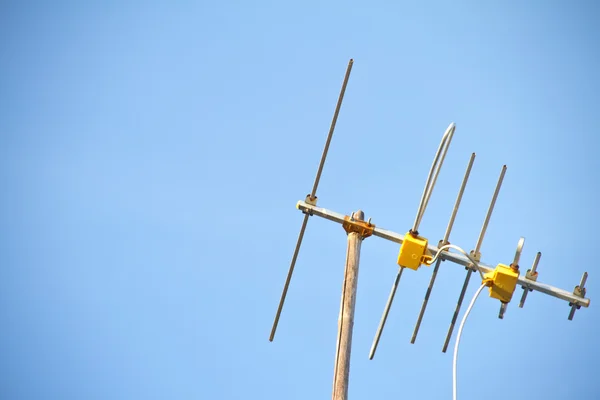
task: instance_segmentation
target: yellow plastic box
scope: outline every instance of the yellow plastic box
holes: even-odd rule
[[[428,243],[428,239],[417,236],[413,236],[410,232],[405,235],[399,253],[397,262],[399,266],[411,269],[416,270],[424,263],[431,260],[432,257],[427,249]]]
[[[494,271],[487,273],[485,277],[492,280],[493,282],[489,289],[489,293],[490,297],[495,298],[506,303],[510,302],[517,284],[519,273],[506,265],[498,264]]]

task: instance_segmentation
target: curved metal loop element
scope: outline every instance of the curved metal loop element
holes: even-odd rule
[[[421,199],[419,207],[412,230],[412,232],[417,232],[422,218],[428,203],[430,197],[436,182],[455,131],[456,126],[454,122],[452,122],[445,131],[433,161]]]
[[[518,269],[519,265],[520,258],[524,244],[526,238],[522,237],[519,240],[513,262],[511,266]]]

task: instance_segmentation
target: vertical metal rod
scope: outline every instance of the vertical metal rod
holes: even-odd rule
[[[373,359],[383,330],[396,292],[399,282],[401,278],[404,267],[400,267],[399,269],[391,290],[381,319],[369,354],[369,359]]]
[[[442,246],[448,243],[449,237],[463,196],[476,154],[472,152],[458,195],[443,239],[441,245]],[[414,344],[425,312],[438,271],[442,260],[439,258],[436,262],[425,296],[413,333],[410,343]]]
[[[537,273],[537,267],[541,257],[541,252],[538,252],[534,260],[532,268],[527,272],[526,276],[528,279],[530,275],[534,277]],[[527,286],[523,286],[524,290],[519,304],[519,308],[523,308],[525,302],[528,294],[530,290]]]
[[[442,352],[446,352],[448,347],[457,318],[469,283],[473,270],[469,268],[462,287],[454,314],[453,315],[449,329],[443,346]]]
[[[353,64],[353,59],[350,59],[347,68],[340,93],[336,106],[333,118],[331,123],[330,128],[324,149],[322,155],[311,193],[311,200],[314,200],[321,175],[330,144],[337,121],[337,120],[342,103],[346,88],[352,68]]]
[[[574,293],[579,292],[580,297],[584,297],[586,292],[585,288],[585,284],[587,280],[588,274],[589,273],[585,272],[584,273],[581,279],[579,286],[576,287]],[[575,312],[580,306],[576,304],[572,304],[570,314],[569,312],[568,320],[572,320],[574,316]]]
[[[295,266],[297,258],[302,241],[306,228],[309,214],[305,214],[296,245],[286,279],[280,300],[274,321],[270,335],[269,340],[272,342],[274,338],[283,307],[289,287]]]
[[[529,290],[527,287],[523,287],[524,289],[521,299],[520,298],[519,308],[523,308],[525,302],[528,294]]]
[[[525,238],[521,237],[518,243],[516,251],[512,265],[518,268],[521,255],[525,240]]]
[[[542,254],[540,253],[542,252],[538,252],[535,257],[534,262],[531,269],[531,274],[534,275],[537,273],[537,268]]]
[[[502,302],[501,303],[498,318],[501,319],[503,319],[505,312],[506,312],[508,303]]]
[[[585,271],[580,282],[580,286],[579,284],[580,289],[584,289],[588,276],[588,273],[586,272]]]
[[[316,199],[316,193],[324,165],[335,127],[349,78],[353,63],[353,59],[350,58],[336,106],[323,152],[310,196],[310,200],[313,201]],[[295,266],[297,258],[302,242],[308,219],[309,214],[305,214],[292,259],[288,272],[280,300],[272,328],[269,339],[269,341],[273,341],[286,297]]]
[[[448,243],[450,233],[453,227],[458,210],[469,178],[470,174],[476,155],[475,153],[472,153],[458,194],[451,217],[446,230],[442,245],[444,245]]]
[[[483,225],[479,237],[475,250],[476,255],[479,252],[485,235],[491,216],[493,210],[504,178],[507,167],[505,164],[502,168],[500,176],[496,186],[494,194]]]
[[[499,193],[505,174],[507,167],[503,165],[490,205],[476,245],[475,250],[472,252],[475,259],[478,260],[480,256],[480,251],[483,240]],[[453,331],[464,297],[467,288],[473,271],[473,266],[468,268],[468,270],[457,303],[445,341],[442,351],[445,353],[452,335]]]
[[[568,318],[569,321],[572,321],[574,317],[575,312],[577,308],[577,307],[574,303],[571,307],[571,309]]]
[[[347,400],[348,396],[348,391],[351,353],[352,338],[358,279],[360,252],[363,237],[358,232],[350,232],[348,235],[348,245],[343,285],[340,318],[338,322],[338,336],[337,351],[334,369],[334,382],[332,396],[332,400]],[[355,219],[360,220],[364,220],[364,213],[360,210],[354,214]]]

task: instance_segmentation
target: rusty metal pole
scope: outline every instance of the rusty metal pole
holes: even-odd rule
[[[348,396],[348,389],[350,366],[352,337],[358,278],[361,243],[364,237],[360,232],[352,231],[347,229],[348,234],[347,241],[347,252],[342,293],[340,312],[338,322],[338,333],[336,357],[334,371],[334,378],[332,400],[347,400]],[[359,210],[353,214],[353,219],[359,222],[364,221],[364,213]]]

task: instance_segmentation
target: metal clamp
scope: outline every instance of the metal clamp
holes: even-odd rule
[[[306,203],[311,205],[313,206],[317,206],[317,196],[312,196],[311,194],[307,194],[305,201]]]
[[[481,252],[476,250],[471,250],[469,254],[474,260],[478,262],[481,261]],[[475,271],[476,270],[476,266],[472,264],[471,263],[469,267],[465,267],[466,270],[471,270]]]
[[[354,217],[354,213],[350,216],[345,216],[344,221],[342,225],[344,229],[348,234],[353,233],[358,233],[362,239],[366,238],[372,235],[375,227],[375,225],[371,223],[371,218],[367,221],[357,220]]]

